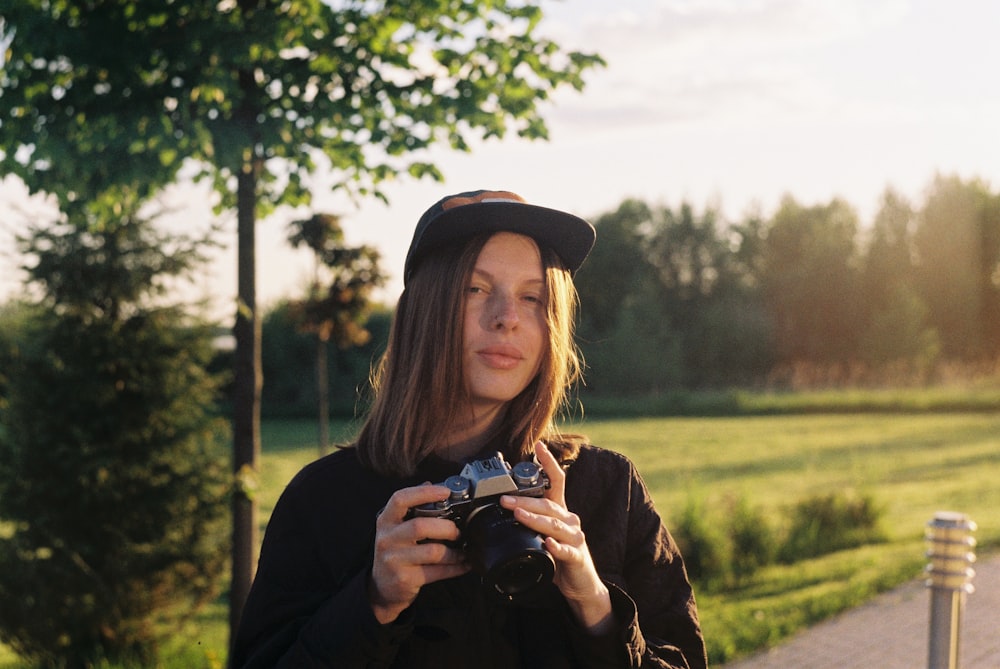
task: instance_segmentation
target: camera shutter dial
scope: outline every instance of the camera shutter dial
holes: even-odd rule
[[[470,490],[471,486],[469,480],[461,476],[454,475],[449,477],[444,481],[444,485],[450,490],[450,496],[448,502],[453,503],[468,500],[470,495]]]
[[[528,461],[523,461],[516,464],[512,469],[511,474],[518,487],[531,487],[537,485],[539,480],[540,467],[535,463]]]

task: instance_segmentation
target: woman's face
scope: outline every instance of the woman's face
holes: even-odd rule
[[[463,332],[463,373],[475,415],[484,417],[515,397],[531,382],[539,370],[546,330],[546,286],[539,248],[530,237],[507,232],[500,232],[492,236],[482,248],[466,290]]]

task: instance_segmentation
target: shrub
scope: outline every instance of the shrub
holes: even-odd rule
[[[775,534],[767,518],[761,509],[753,506],[743,497],[730,501],[727,516],[726,530],[731,546],[731,574],[738,583],[750,577],[762,567],[772,562],[777,552],[777,543]]]
[[[674,524],[672,531],[683,556],[689,577],[706,585],[715,584],[725,580],[730,560],[730,552],[726,535],[720,528],[719,524],[709,517],[704,505],[690,497],[680,517]]]
[[[886,540],[880,522],[882,510],[871,497],[842,493],[810,497],[798,502],[791,511],[789,528],[783,533],[778,531],[762,509],[754,506],[745,497],[729,497],[720,516],[718,509],[710,510],[701,500],[689,499],[680,517],[674,524],[672,531],[684,557],[689,577],[710,591],[743,585],[763,567],[775,562],[790,563],[845,549]]]
[[[849,492],[842,492],[814,496],[801,501],[791,511],[790,526],[777,558],[782,562],[788,563],[870,543],[885,541],[885,536],[880,524],[882,511],[870,496],[857,496]]]

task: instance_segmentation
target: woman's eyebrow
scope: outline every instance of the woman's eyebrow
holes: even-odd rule
[[[473,274],[485,279],[491,280],[495,280],[495,275],[483,269],[477,268],[473,268]],[[540,277],[534,277],[522,280],[520,283],[531,284],[544,284],[545,282],[544,277],[538,276]]]

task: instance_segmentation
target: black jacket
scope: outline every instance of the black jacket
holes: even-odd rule
[[[555,586],[530,604],[511,605],[488,593],[475,574],[424,586],[414,603],[393,624],[379,625],[368,602],[366,589],[372,563],[375,516],[395,490],[427,481],[438,482],[453,472],[427,466],[411,480],[386,479],[361,466],[353,449],[340,450],[305,467],[289,484],[274,509],[262,547],[258,571],[243,613],[230,662],[232,668],[309,667],[364,668],[449,668],[678,667],[703,668],[707,662],[694,599],[677,547],[662,523],[634,466],[623,455],[585,445],[567,470],[566,495],[568,508],[579,516],[598,572],[609,586],[618,629],[604,637],[592,637],[579,627]]]

